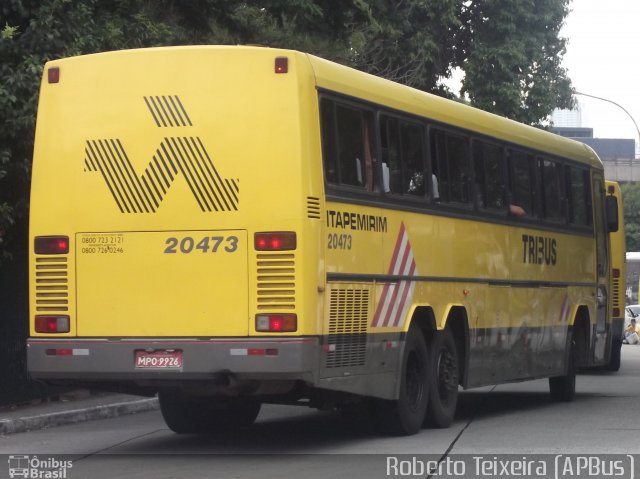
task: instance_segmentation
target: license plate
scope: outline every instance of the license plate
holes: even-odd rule
[[[178,350],[162,350],[149,352],[141,350],[135,352],[135,367],[143,369],[177,369],[182,368],[182,351]]]

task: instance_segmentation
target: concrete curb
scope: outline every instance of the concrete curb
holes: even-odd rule
[[[5,435],[53,427],[72,424],[94,420],[111,418],[148,411],[157,410],[159,406],[157,398],[148,398],[138,400],[119,402],[114,403],[43,414],[32,416],[28,416],[11,419],[0,419],[0,435]]]

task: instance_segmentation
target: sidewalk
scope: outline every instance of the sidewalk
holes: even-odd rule
[[[92,396],[87,393],[65,399],[37,404],[0,409],[0,435],[5,435],[83,422],[93,420],[110,418],[158,409],[158,402],[156,397],[150,398],[121,394],[114,394],[104,393]]]

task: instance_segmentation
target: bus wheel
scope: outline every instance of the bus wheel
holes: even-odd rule
[[[443,330],[435,333],[431,342],[430,355],[430,364],[431,368],[429,376],[431,382],[429,404],[425,425],[440,428],[448,428],[454,419],[457,403],[459,379],[459,366],[457,349],[453,335],[450,329],[446,328]]]
[[[167,391],[160,391],[159,396],[160,409],[167,426],[173,431],[180,434],[197,433],[211,433],[227,431],[249,426],[254,422],[258,415],[261,406],[260,402],[246,398],[234,398],[221,400],[210,398],[198,398],[190,397],[181,392]]]
[[[559,402],[571,402],[575,396],[576,372],[576,355],[577,357],[576,345],[574,341],[572,341],[571,349],[569,355],[566,376],[550,377],[549,382],[550,393],[553,400]]]
[[[376,401],[375,414],[374,418],[383,433],[400,436],[416,434],[420,429],[426,414],[428,399],[428,354],[424,337],[421,330],[416,327],[411,327],[407,335],[402,362],[402,370],[399,399],[388,401],[382,400]]]
[[[622,340],[613,340],[611,352],[610,359],[609,363],[605,366],[606,370],[613,372],[619,371],[621,364],[621,356]]]

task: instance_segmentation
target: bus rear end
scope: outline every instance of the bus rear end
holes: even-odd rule
[[[304,55],[268,49],[235,47],[189,47],[125,51],[78,57],[47,63],[41,88],[33,167],[30,231],[30,337],[28,343],[28,364],[33,377],[51,381],[93,384],[112,389],[153,392],[163,390],[165,409],[200,396],[233,396],[288,392],[297,381],[313,381],[318,350],[314,300],[311,314],[305,314],[305,305],[312,303],[298,285],[307,277],[317,278],[316,244],[305,240],[320,222],[308,213],[310,199],[320,197],[321,187],[300,160],[318,141],[305,136],[303,96],[316,94]],[[174,429],[188,420],[174,420]]]

